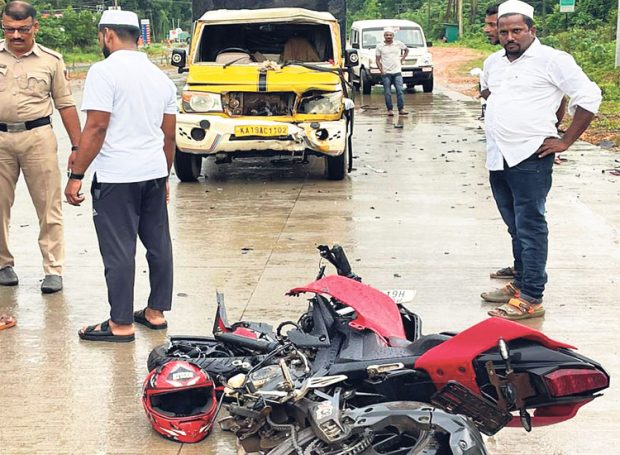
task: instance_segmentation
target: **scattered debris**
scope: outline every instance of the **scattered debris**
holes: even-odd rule
[[[367,164],[366,163],[365,167],[371,170],[376,173],[387,173],[386,171],[381,169],[375,168]]]
[[[613,141],[607,140],[602,140],[598,145],[602,148],[606,149],[610,149],[615,147],[615,143]]]

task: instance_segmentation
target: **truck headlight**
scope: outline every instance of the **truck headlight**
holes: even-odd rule
[[[189,112],[196,112],[200,113],[211,112],[221,112],[223,111],[222,107],[221,96],[218,94],[203,92],[184,91],[182,95],[182,103],[184,111]]]
[[[303,114],[333,114],[341,111],[343,104],[343,94],[340,92],[313,92],[304,94],[299,104],[298,113]]]

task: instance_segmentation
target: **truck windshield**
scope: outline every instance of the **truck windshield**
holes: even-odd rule
[[[425,46],[422,31],[419,27],[402,27],[400,28],[396,28],[395,39],[402,42],[410,48],[421,47]],[[384,42],[384,28],[363,29],[362,38],[362,48],[371,49]]]
[[[202,33],[195,62],[213,62],[226,65],[237,64],[258,63],[269,60],[281,63],[297,61],[302,62],[326,62],[334,59],[334,55],[331,31],[328,25],[320,24],[290,23],[251,23],[238,24],[210,25],[205,26]]]

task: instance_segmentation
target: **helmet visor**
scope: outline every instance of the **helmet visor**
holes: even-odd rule
[[[165,416],[178,418],[196,416],[209,411],[213,404],[213,399],[214,391],[212,386],[207,387],[199,387],[164,393],[151,395],[150,399],[153,410]]]

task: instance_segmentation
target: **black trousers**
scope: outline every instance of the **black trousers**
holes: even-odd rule
[[[150,292],[148,303],[149,308],[164,311],[171,309],[173,277],[173,267],[172,250],[166,201],[166,178],[133,183],[97,183],[96,176],[90,189],[93,202],[93,217],[100,249],[104,264],[111,320],[118,324],[133,324],[133,314],[136,246],[138,235],[147,252],[146,256],[149,268]]]

